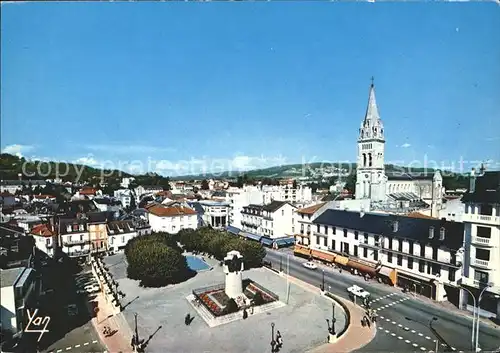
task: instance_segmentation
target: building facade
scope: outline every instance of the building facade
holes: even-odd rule
[[[376,276],[382,268],[387,272],[397,271],[397,278],[394,283],[432,298],[438,301],[458,299],[458,281],[462,275],[460,249],[462,245],[463,224],[428,218],[414,218],[387,214],[355,212],[327,209],[313,221],[313,225],[310,248],[341,256],[349,261],[343,264],[362,272],[371,267],[371,276]]]
[[[175,234],[184,229],[198,229],[198,224],[197,213],[192,208],[184,206],[167,206],[158,204],[148,208],[149,216],[149,223],[153,232],[165,232]]]
[[[33,238],[35,242],[35,246],[41,251],[48,255],[48,256],[52,257],[56,254],[58,246],[58,238],[57,234],[53,228],[48,224],[38,224],[31,229],[30,234]]]
[[[242,230],[245,232],[251,233],[272,239],[289,237],[293,237],[295,230],[294,219],[295,221],[294,213],[297,208],[288,202],[282,201],[274,201],[266,205],[250,205],[243,207],[242,214]]]
[[[91,242],[86,219],[75,219],[77,218],[69,219],[64,218],[59,220],[59,245],[62,252],[66,253],[69,257],[73,257],[75,258],[89,256],[91,249]]]
[[[464,246],[464,275],[463,284],[464,288],[461,292],[460,306],[464,309],[472,310],[474,302],[473,295],[478,302],[480,293],[484,291],[480,305],[482,316],[493,316],[500,320],[500,185],[500,172],[490,172],[482,173],[478,176],[471,174],[471,184],[468,192],[462,198],[465,204],[465,212],[462,217],[465,229]]]

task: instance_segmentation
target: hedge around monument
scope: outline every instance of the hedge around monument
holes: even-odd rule
[[[158,233],[150,235],[137,237],[129,241],[125,249],[125,254],[128,262],[127,273],[128,277],[140,281],[140,285],[146,287],[159,287],[182,282],[194,276],[196,272],[189,269],[185,258],[182,254],[180,249],[175,245],[169,246],[169,235]]]
[[[266,251],[261,243],[239,238],[226,232],[221,231],[208,228],[200,228],[196,230],[190,229],[181,230],[177,235],[179,241],[186,251],[207,253],[213,255],[217,260],[222,261],[229,251],[239,251],[243,257],[243,261],[246,269],[262,266],[262,262],[266,255]]]

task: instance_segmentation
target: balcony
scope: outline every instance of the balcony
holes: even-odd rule
[[[88,243],[89,242],[88,238],[87,240],[83,239],[85,240],[63,240],[63,245],[66,246],[80,245]]]
[[[475,244],[479,245],[488,246],[493,245],[491,244],[491,240],[490,238],[486,238],[474,236],[472,238],[472,243]]]
[[[76,251],[68,253],[68,256],[71,257],[80,257],[88,255],[90,251],[88,250],[82,250],[80,251]]]
[[[490,267],[489,261],[477,259],[472,259],[471,264],[472,262],[472,266],[474,266],[489,269]]]
[[[473,223],[478,223],[483,224],[500,226],[500,217],[498,216],[485,215],[475,214],[463,214],[463,221]]]

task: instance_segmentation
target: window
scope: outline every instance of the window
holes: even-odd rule
[[[345,242],[343,243],[344,251],[346,254],[349,254],[349,243]]]
[[[326,248],[328,246],[327,241],[328,241],[327,237],[324,237],[323,240],[323,244]]]
[[[489,227],[477,226],[477,235],[478,237],[487,238],[491,238],[491,227]]]
[[[345,237],[347,237],[347,229],[343,229],[344,238]]]
[[[356,245],[354,245],[354,256],[357,257],[358,257],[358,246]]]
[[[51,244],[51,240],[52,239],[48,238],[46,240],[46,246],[50,246]]]
[[[440,229],[440,241],[443,241],[445,238],[445,229],[446,228],[442,227]]]
[[[368,250],[365,246],[363,249],[363,257],[367,258],[368,256]]]
[[[332,234],[335,235],[336,233],[336,227],[332,227]]]
[[[422,273],[425,271],[425,262],[423,260],[419,260],[419,272]]]
[[[432,247],[432,258],[433,260],[437,260],[438,256],[438,248],[434,247]]]
[[[391,238],[389,238],[389,249],[391,249],[392,251],[393,247],[393,239]]]
[[[109,237],[109,241],[110,245],[114,245],[113,244],[114,237]]]
[[[304,232],[304,224],[301,224],[300,232],[303,234]]]
[[[328,226],[324,226],[324,234],[327,235],[328,235]]]
[[[490,259],[490,251],[486,249],[484,249],[476,248],[476,259],[487,261],[491,260]]]
[[[449,268],[448,273],[448,279],[450,282],[454,282],[456,279],[456,270],[453,268]]]
[[[81,234],[80,237],[80,241],[83,241],[83,234]]]
[[[393,222],[393,232],[397,232],[398,230],[398,222],[397,220]]]
[[[398,254],[397,257],[397,264],[398,266],[402,266],[402,258],[403,258],[401,254]]]
[[[378,261],[378,250],[376,250],[373,252],[374,258],[375,259],[373,260]]]
[[[400,239],[398,241],[398,250],[399,252],[403,252],[403,241],[404,240]]]
[[[392,252],[388,252],[387,255],[387,261],[390,263],[392,263],[392,259],[393,255]]]
[[[441,270],[441,266],[438,264],[434,264],[433,262],[432,267],[432,274],[435,275],[440,276]]]
[[[320,233],[320,226],[318,223],[317,228],[317,232]]]
[[[354,234],[355,240],[358,240],[359,236],[358,231],[355,231]]]
[[[380,244],[378,244],[379,242],[380,237],[377,235],[374,236],[374,241],[376,246],[380,246]],[[368,233],[365,233],[365,238],[367,234]]]
[[[122,244],[126,243],[125,242],[125,236],[122,236],[121,239]]]
[[[320,237],[318,236],[316,236],[316,244],[319,245],[320,245]]]
[[[407,260],[407,265],[408,269],[413,269],[413,259],[412,257],[408,257]]]
[[[435,238],[434,237],[434,227],[429,227],[429,234],[428,238],[431,239]]]
[[[421,244],[420,247],[420,255],[421,257],[425,257],[425,247],[427,247],[423,244]]]
[[[307,228],[307,233],[310,234],[310,225],[308,225]]]
[[[481,204],[480,207],[480,215],[484,215],[491,216],[493,215],[493,209],[492,205],[488,204]]]
[[[409,253],[413,255],[413,250],[414,252],[413,246],[413,242],[409,241]]]
[[[331,248],[334,252],[336,248],[336,243],[334,239],[332,239],[331,244]]]
[[[474,280],[480,283],[486,284],[490,282],[489,281],[488,273],[486,272],[475,270],[474,273]]]

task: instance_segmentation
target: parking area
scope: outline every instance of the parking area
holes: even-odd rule
[[[247,352],[262,352],[270,349],[271,333],[271,323],[275,323],[276,330],[280,330],[284,342],[282,352],[303,352],[326,342],[328,333],[326,319],[331,317],[332,313],[331,301],[294,284],[290,284],[288,305],[262,314],[250,315],[247,319],[211,328],[198,316],[185,298],[194,289],[213,285],[224,282],[224,273],[216,261],[206,259],[213,270],[200,273],[186,282],[162,288],[140,288],[137,282],[126,278],[126,263],[123,255],[115,255],[104,259],[114,277],[119,283],[120,288],[126,295],[123,301],[124,304],[130,303],[123,312],[130,326],[134,328],[134,312],[138,315],[139,336],[146,339],[161,326],[160,332],[149,341],[147,352],[220,352],[224,351]],[[282,301],[286,302],[287,286],[286,279],[266,269],[252,269],[243,273],[243,277],[252,279],[278,295]],[[345,319],[341,310],[336,310],[337,328],[344,327]],[[185,325],[184,319],[188,312],[196,317],[189,327]]]

